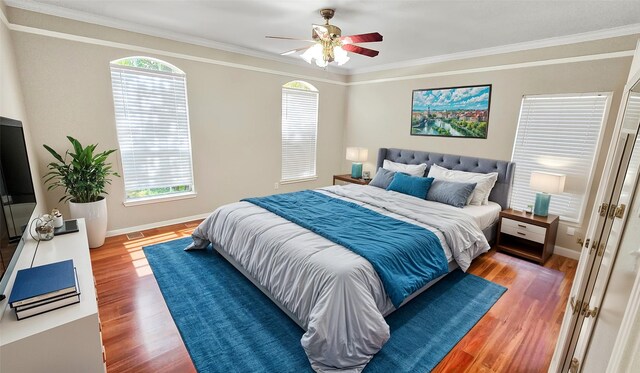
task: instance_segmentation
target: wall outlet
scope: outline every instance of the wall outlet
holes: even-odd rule
[[[277,182],[275,182],[274,187],[274,189],[277,189],[275,190],[279,189],[279,183]]]
[[[575,228],[573,227],[567,227],[566,234],[570,236],[574,236],[575,234]]]

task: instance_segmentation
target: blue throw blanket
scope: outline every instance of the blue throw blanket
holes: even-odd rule
[[[410,295],[434,279],[448,272],[448,264],[438,237],[427,229],[383,215],[353,203],[335,198],[317,192],[305,191],[254,198],[242,199],[263,208],[349,249],[369,261],[378,274],[388,295],[396,308]]]

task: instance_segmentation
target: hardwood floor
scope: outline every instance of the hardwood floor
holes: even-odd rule
[[[553,255],[543,267],[492,250],[474,261],[469,272],[504,286],[509,289],[492,308],[437,366],[433,372],[546,372],[552,356],[577,264],[575,260]],[[144,231],[144,238],[128,240],[126,236],[109,237],[103,247],[91,250],[92,265],[97,284],[99,311],[102,323],[103,342],[106,350],[108,372],[196,372],[142,251],[141,247],[190,235],[200,221],[193,222]]]
[[[190,228],[182,224],[144,231],[144,238],[129,241],[126,236],[109,237],[101,248],[91,250],[91,256],[98,297],[99,312],[102,324],[103,342],[106,352],[108,372],[196,372],[193,365],[142,251],[142,247],[190,235],[196,224]]]
[[[497,252],[493,248],[490,252],[476,259],[470,268],[469,272],[509,288],[506,293],[440,363],[433,372],[546,372],[550,364],[577,265],[577,261],[553,254],[544,267]]]

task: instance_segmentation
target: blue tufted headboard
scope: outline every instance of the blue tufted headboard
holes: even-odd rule
[[[515,163],[506,161],[438,153],[390,148],[380,148],[378,153],[377,168],[381,168],[385,159],[395,162],[407,164],[417,164],[426,163],[428,166],[424,174],[427,175],[432,164],[436,164],[447,169],[481,173],[498,172],[498,178],[494,187],[489,196],[489,200],[500,204],[503,209],[507,209],[509,205],[515,167]]]

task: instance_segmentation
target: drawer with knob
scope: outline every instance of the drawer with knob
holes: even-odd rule
[[[529,232],[542,235],[544,236],[546,233],[546,228],[532,224],[519,221],[503,217],[502,220],[501,225],[503,228],[508,227],[513,228],[519,230],[523,232]]]
[[[509,219],[503,219],[503,225],[502,223],[501,229],[501,233],[507,234],[522,238],[528,240],[544,244],[545,238],[545,233],[539,233],[540,232],[529,230],[523,228],[515,227],[511,225],[505,225],[504,221]],[[542,228],[544,232],[546,232],[546,229]]]
[[[543,217],[514,210],[508,209],[502,211],[500,215],[499,230],[497,235],[496,246],[498,250],[543,264],[553,252],[558,225],[559,217],[554,215]]]

